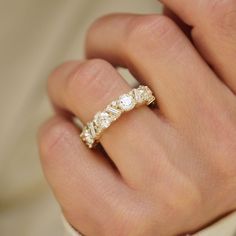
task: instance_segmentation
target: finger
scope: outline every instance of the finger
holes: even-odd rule
[[[193,26],[192,37],[198,49],[204,57],[220,76],[234,93],[236,92],[236,72],[235,68],[236,48],[236,1],[234,0],[219,1],[219,0],[194,1],[182,0],[178,1],[166,0],[161,0],[165,4],[180,17],[187,24]]]
[[[102,60],[95,59],[76,64],[76,68],[69,63],[63,65],[50,76],[48,86],[49,94],[52,99],[53,103],[59,107],[70,111],[81,119],[85,123],[92,119],[96,112],[105,108],[110,102],[131,89],[127,83],[110,64]],[[158,154],[159,145],[163,142],[160,134],[165,134],[164,122],[159,119],[146,105],[128,112],[124,114],[107,129],[105,131],[100,140],[104,148],[117,167],[122,176],[126,179],[127,183],[137,186],[144,183],[141,180],[146,173],[150,172],[150,169],[155,163],[161,166],[161,160],[152,160],[154,156],[146,155],[147,149]],[[72,72],[65,76],[64,70],[69,71],[68,66]],[[145,162],[142,158],[146,158]]]
[[[78,230],[85,235],[104,235],[105,230],[111,230],[107,222],[114,220],[118,217],[122,217],[126,203],[130,204],[129,200],[131,193],[128,188],[121,180],[117,174],[99,152],[88,150],[80,139],[78,131],[71,122],[61,117],[54,117],[42,126],[39,136],[39,142],[42,166],[47,179],[52,188],[55,195],[60,204],[65,215],[69,222]]]
[[[158,102],[160,109],[168,119],[186,127],[187,124],[192,127],[192,122],[202,122],[199,116],[204,110],[211,110],[213,104],[218,103],[217,99],[225,100],[228,95],[224,85],[220,82],[199,55],[186,37],[172,20],[164,16],[153,15],[145,16],[141,16],[126,14],[116,14],[104,17],[93,24],[88,34],[87,41],[87,54],[89,58],[100,57],[107,60],[116,65],[121,65],[129,68],[139,80],[141,80],[153,88],[158,97]],[[106,40],[103,39],[105,34]]]
[[[173,20],[186,35],[191,41],[191,29],[193,28],[183,22],[177,15],[168,8],[165,5],[163,9],[163,13],[166,17],[167,16]]]

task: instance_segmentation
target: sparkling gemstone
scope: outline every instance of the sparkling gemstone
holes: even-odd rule
[[[88,123],[88,127],[93,138],[97,137],[96,136],[96,133],[95,128],[93,122],[89,122],[91,123]]]
[[[145,98],[144,99],[145,91],[141,88],[137,88],[139,89],[134,89],[134,94],[135,100],[139,103],[140,103],[144,102]]]
[[[98,127],[104,128],[108,128],[110,125],[112,120],[111,119],[111,118],[107,112],[100,112],[96,114],[95,117],[95,122]]]
[[[111,106],[116,107],[117,104],[116,101],[112,101],[111,104]]]
[[[130,95],[125,95],[127,94],[123,95],[119,98],[119,107],[124,110],[127,111],[131,110],[135,105],[133,97]]]
[[[145,87],[146,93],[149,98],[150,96],[151,98],[152,94],[151,90],[147,87]]]
[[[84,140],[85,140],[87,144],[93,144],[94,140],[92,137],[92,136],[89,131],[89,130],[86,129],[83,134],[84,138]]]
[[[117,108],[110,105],[106,108],[106,110],[111,116],[113,120],[115,120],[121,115],[121,111]]]

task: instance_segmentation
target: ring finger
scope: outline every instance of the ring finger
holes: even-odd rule
[[[165,123],[152,111],[147,106],[142,106],[123,115],[106,130],[100,140],[106,151],[117,167],[122,176],[131,184],[141,183],[144,181],[140,181],[157,162],[160,169],[163,162],[167,162],[165,158],[161,158],[162,154],[162,145],[165,139]],[[58,68],[50,77],[48,87],[50,96],[54,104],[61,109],[70,111],[81,119],[83,123],[90,121],[96,112],[103,109],[113,100],[122,94],[127,92],[131,89],[128,84],[108,62],[97,59],[81,62],[73,62],[67,63]],[[149,155],[146,155],[146,150],[149,150]],[[149,162],[147,159],[153,159]],[[145,162],[143,159],[145,156]]]

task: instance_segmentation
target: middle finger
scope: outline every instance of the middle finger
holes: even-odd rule
[[[228,97],[229,93],[225,86],[216,76],[199,54],[184,34],[170,18],[164,16],[152,15],[143,16],[130,14],[114,14],[99,19],[90,29],[87,40],[87,52],[89,58],[98,57],[103,58],[116,65],[121,65],[131,70],[136,77],[152,87],[158,96],[160,109],[165,116],[176,123],[184,125],[188,124],[192,127],[193,122],[198,122],[202,123],[203,116],[198,116],[206,111],[210,111]],[[104,35],[106,35],[106,41],[104,41]]]

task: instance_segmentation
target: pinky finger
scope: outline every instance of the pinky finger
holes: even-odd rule
[[[42,126],[39,133],[39,146],[42,165],[45,175],[67,219],[77,230],[86,235],[102,235],[98,232],[103,232],[104,230],[101,226],[106,222],[115,216],[114,212],[110,209],[118,209],[116,204],[118,200],[122,206],[124,202],[124,195],[128,195],[128,188],[121,180],[118,174],[112,167],[108,161],[97,151],[91,151],[80,140],[77,128],[69,121],[59,116],[55,116]]]

